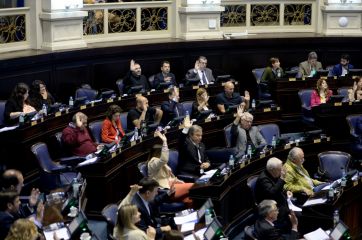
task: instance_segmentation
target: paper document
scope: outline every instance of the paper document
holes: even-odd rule
[[[177,225],[181,225],[188,222],[196,222],[197,220],[197,213],[196,211],[192,213],[185,216],[175,217],[174,216],[174,220]]]
[[[205,172],[204,174],[207,175],[211,175],[212,177],[213,173],[214,175],[217,170],[218,169],[212,169],[210,170]]]
[[[199,237],[199,239],[204,239],[204,235],[203,237],[205,231],[206,231],[207,228],[203,228],[201,229],[196,232],[195,231],[195,235]],[[194,236],[192,235],[194,234],[189,234],[191,235],[186,235],[188,236],[184,237],[184,240],[195,240]]]
[[[287,201],[289,209],[295,212],[301,212],[302,210],[302,209],[298,207],[293,204],[290,198],[288,198]]]
[[[78,166],[82,166],[87,165],[93,163],[97,161],[98,157],[93,157],[95,158],[88,159],[78,164]]]
[[[6,127],[1,128],[0,131],[1,132],[3,132],[13,130],[19,127],[17,124],[16,126]]]
[[[179,230],[183,233],[193,231],[195,227],[195,222],[187,222],[189,223],[185,223],[181,225],[181,230]]]
[[[58,238],[58,239],[62,239],[66,240],[70,239],[70,238],[67,228],[64,227],[57,230],[51,231],[44,231],[44,235],[46,240],[53,240],[54,238],[54,232],[55,232]]]
[[[309,199],[304,203],[303,207],[314,205],[326,203],[325,202],[328,200],[324,198],[317,198],[315,199]]]
[[[338,179],[336,180],[330,184],[325,186],[326,187],[322,188],[322,192],[324,190],[328,190],[333,186],[339,185],[341,183],[341,179]]]
[[[318,228],[318,229],[314,231],[304,235],[304,238],[307,240],[328,240],[330,239],[326,232],[320,228]]]

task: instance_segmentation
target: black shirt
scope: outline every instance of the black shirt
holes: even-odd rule
[[[224,105],[226,111],[229,107],[229,106],[238,105],[244,101],[244,98],[238,93],[236,93],[234,92],[231,98],[228,98],[225,93],[224,91],[216,96],[216,104],[220,105]]]
[[[143,113],[136,108],[134,108],[130,110],[127,115],[127,129],[131,131],[133,131],[135,127],[135,126],[133,123],[134,120],[138,120],[142,114]],[[147,110],[145,117],[145,121],[147,125],[148,125],[154,122],[154,117],[156,113],[156,109],[151,107],[150,106]]]
[[[133,75],[131,71],[129,71],[124,78],[124,92],[127,93],[128,93],[131,87],[136,86],[142,85],[143,86],[143,90],[149,90],[149,84],[145,76],[143,75],[137,76]]]

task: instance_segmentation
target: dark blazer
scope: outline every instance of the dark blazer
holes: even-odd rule
[[[289,214],[290,211],[288,205],[286,197],[283,191],[285,181],[279,178],[273,178],[267,170],[264,170],[259,176],[256,182],[255,191],[255,196],[258,203],[263,200],[268,199],[275,200],[279,209],[278,220],[279,224],[285,226],[290,225]]]
[[[149,203],[150,209],[150,215],[147,210],[147,209],[142,200],[138,194],[135,194],[132,200],[132,204],[135,204],[138,208],[138,209],[141,214],[141,220],[136,225],[142,230],[146,232],[149,225],[156,229],[156,239],[158,239],[162,236],[162,232],[160,228],[161,224],[159,219],[156,218],[159,216],[158,208],[159,204],[166,200],[168,196],[166,192],[164,193],[159,193],[152,202]]]
[[[196,73],[194,68],[187,71],[186,76],[185,75],[186,80],[192,79],[196,79],[200,81],[200,85],[201,84],[201,80],[199,75],[197,71],[196,70]],[[205,75],[209,83],[212,82],[216,81],[215,80],[212,73],[212,70],[208,68],[206,68],[204,69]]]
[[[170,101],[166,101],[161,104],[161,109],[163,112],[163,114],[161,122],[164,126],[176,117],[185,116],[186,114],[186,112],[183,105],[180,103],[174,102],[176,101],[168,100]],[[176,111],[176,107],[177,109],[178,111]],[[178,112],[178,114],[176,113]]]
[[[12,119],[10,117],[10,113],[15,112],[23,112],[23,106],[21,106],[12,98],[11,98],[7,100],[5,104],[4,117],[4,119],[5,123],[9,125],[18,123],[18,118]]]
[[[3,211],[0,211],[0,239],[5,239],[5,238],[7,235],[11,226],[17,219],[17,217],[15,217],[8,213]]]
[[[334,66],[332,70],[332,76],[341,76],[342,74],[342,65],[340,64],[338,64]],[[349,69],[353,69],[354,67],[353,65],[349,64],[348,63],[348,68],[347,72]]]
[[[161,71],[160,73],[156,74],[154,78],[154,86],[156,89],[161,82],[165,82],[163,73]],[[177,84],[175,76],[173,73],[168,73],[168,76],[172,78],[171,79],[172,85],[176,86]]]
[[[293,240],[297,239],[297,237],[298,233],[294,231],[291,231],[290,235],[286,238],[281,235],[275,227],[274,227],[268,222],[264,219],[258,219],[254,225],[254,233],[257,239],[260,240],[284,240],[288,239],[289,240]]]
[[[200,176],[200,167],[201,163],[199,162],[197,146],[190,139],[187,134],[182,133],[179,140],[180,146],[181,146],[179,151],[180,155],[179,162],[179,166],[178,171],[182,174],[191,174],[196,176]],[[199,149],[201,158],[201,162],[209,162],[208,158],[205,152],[205,145],[202,143],[199,144]]]

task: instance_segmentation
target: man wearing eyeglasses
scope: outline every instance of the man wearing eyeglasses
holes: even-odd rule
[[[213,76],[212,71],[211,69],[207,68],[207,58],[203,56],[200,56],[196,62],[194,68],[189,70],[186,75],[186,80],[199,80],[199,85],[205,85],[213,83],[215,80]]]

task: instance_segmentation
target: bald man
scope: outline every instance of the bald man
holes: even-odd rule
[[[142,121],[145,121],[147,125],[154,123],[160,123],[163,114],[162,110],[156,108],[150,107],[149,106],[148,100],[146,97],[140,96],[136,98],[136,107],[132,109],[128,112],[127,119],[127,127],[129,131],[133,131],[136,126],[140,130],[141,126]]]
[[[13,169],[8,169],[3,173],[1,183],[2,191],[16,191],[19,196],[24,185],[24,178],[22,174],[19,170]],[[29,202],[26,204],[21,204],[19,210],[19,214],[21,217],[25,217],[29,216],[34,213],[35,209],[40,193],[39,189],[35,188],[33,188],[29,197]]]
[[[245,97],[243,97],[238,93],[234,92],[234,85],[232,81],[229,81],[225,83],[224,88],[224,92],[221,93],[216,96],[216,101],[217,107],[220,113],[225,114],[231,106],[239,105],[244,102],[246,107],[244,108],[248,109],[249,108],[250,96],[248,91],[245,91]]]

